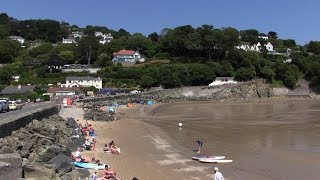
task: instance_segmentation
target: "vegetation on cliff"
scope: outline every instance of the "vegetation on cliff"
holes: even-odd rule
[[[159,33],[152,33],[147,36],[139,33],[131,34],[123,29],[116,31],[105,27],[89,26],[82,28],[63,22],[59,22],[52,20],[30,20],[18,21],[4,14],[0,14],[0,64],[9,64],[0,70],[0,85],[14,84],[11,77],[16,74],[22,77],[19,83],[29,83],[43,86],[49,83],[63,82],[64,75],[53,69],[47,67],[75,63],[88,64],[88,50],[90,50],[90,64],[104,68],[96,75],[102,77],[106,86],[113,87],[139,87],[146,88],[161,85],[167,88],[183,86],[207,85],[217,76],[233,76],[240,81],[245,81],[257,78],[265,78],[271,83],[284,85],[291,88],[295,87],[297,81],[301,78],[306,78],[316,85],[320,84],[320,62],[319,53],[320,42],[312,41],[305,46],[298,46],[293,39],[279,39],[276,32],[271,31],[267,34],[268,40],[259,38],[262,34],[258,31],[253,29],[240,31],[232,27],[217,29],[210,25],[205,25],[195,28],[189,25],[179,27],[172,29],[164,29]],[[121,49],[130,49],[137,50],[147,58],[147,62],[143,64],[137,64],[132,67],[124,67],[120,65],[112,65],[112,53]],[[263,48],[260,53],[256,52],[239,50],[234,47],[240,44],[253,44],[258,42],[265,44],[270,41],[277,52],[283,55],[272,55]],[[77,44],[61,44],[62,38],[67,38],[70,32],[81,31],[87,36],[81,39],[77,39]],[[99,39],[94,36],[95,31],[113,34],[114,40],[110,43],[100,44]],[[8,39],[9,35],[21,36],[27,40],[23,48],[18,42]],[[291,49],[290,57],[284,56],[287,48]],[[292,58],[291,63],[285,61]]]

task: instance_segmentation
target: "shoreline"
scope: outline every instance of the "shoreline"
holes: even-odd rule
[[[118,177],[125,179],[131,179],[135,176],[141,179],[173,179],[172,176],[176,179],[210,179],[213,173],[213,168],[216,166],[220,168],[226,179],[244,178],[253,179],[270,179],[258,173],[248,172],[240,168],[240,164],[236,162],[228,164],[204,164],[190,160],[194,152],[184,147],[166,132],[162,128],[148,122],[153,118],[151,115],[153,111],[159,107],[168,104],[187,104],[194,103],[222,104],[233,104],[258,103],[285,102],[309,101],[311,102],[319,100],[312,98],[265,98],[246,101],[239,100],[235,101],[211,102],[212,101],[196,102],[162,103],[157,103],[152,106],[136,105],[132,108],[119,108],[118,111],[125,114],[120,120],[109,122],[89,121],[94,127],[98,137],[95,151],[85,151],[84,156],[98,157],[104,163],[110,164],[112,169],[117,173]],[[120,147],[122,151],[120,155],[105,154],[102,150],[103,145],[110,142],[111,140],[115,141],[116,145]],[[69,108],[77,114],[81,114],[82,109],[77,108],[77,112]],[[79,123],[85,122],[81,116]],[[100,177],[103,172],[99,172]]]

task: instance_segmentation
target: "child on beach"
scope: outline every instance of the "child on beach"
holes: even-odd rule
[[[198,147],[198,152],[196,153],[200,154],[201,152],[201,148],[203,144],[202,140],[199,139],[195,140],[197,139],[192,140],[197,143]]]
[[[99,178],[97,174],[98,170],[97,167],[92,175],[91,173],[90,180],[98,180]]]

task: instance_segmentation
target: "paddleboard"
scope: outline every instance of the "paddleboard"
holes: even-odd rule
[[[201,158],[200,157],[199,162],[210,163],[229,163],[233,162],[233,160],[229,160],[219,159],[215,159],[205,158]]]
[[[219,160],[220,159],[225,159],[225,156],[211,156],[201,155],[197,155],[191,158],[194,160],[199,160],[201,158],[207,158]]]
[[[101,164],[97,165],[99,164],[89,163],[73,162],[71,163],[73,164],[77,167],[89,169],[98,169],[100,170],[105,169],[105,165],[107,164]]]

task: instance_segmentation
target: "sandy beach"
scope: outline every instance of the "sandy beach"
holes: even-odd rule
[[[305,172],[311,180],[317,177],[317,169],[320,165],[315,159],[320,159],[319,144],[313,136],[319,131],[313,128],[317,123],[319,125],[317,110],[319,103],[315,100],[290,100],[276,99],[272,101],[268,100],[251,102],[199,103],[161,104],[150,106],[137,105],[132,108],[118,108],[117,111],[125,114],[120,120],[112,122],[97,122],[87,121],[94,126],[98,139],[95,151],[85,151],[84,155],[98,158],[104,163],[110,164],[120,178],[131,179],[135,176],[141,179],[212,179],[213,170],[215,166],[219,167],[226,179],[244,179],[248,180],[265,179],[303,179]],[[223,155],[235,161],[233,163],[225,164],[203,164],[190,159],[195,153],[196,146],[191,140],[196,137],[201,137],[205,139],[204,154]],[[60,114],[63,117],[73,117],[84,123],[82,117],[83,111],[79,107],[63,108]],[[116,145],[122,149],[121,155],[106,154],[102,151],[103,145],[115,140]],[[178,122],[183,122],[184,128],[177,127]],[[305,167],[302,174],[299,171],[301,167]],[[156,110],[155,116],[151,115]],[[212,116],[215,120],[210,120]]]
[[[199,165],[199,163],[196,163],[189,158],[184,157],[179,149],[184,149],[181,147],[176,147],[174,142],[160,128],[129,117],[132,116],[136,117],[137,113],[145,113],[141,110],[148,110],[139,105],[131,109],[121,109],[120,111],[127,114],[120,120],[112,122],[97,122],[87,121],[94,126],[97,137],[97,142],[95,151],[84,151],[84,156],[96,157],[104,163],[109,164],[121,179],[131,179],[136,176],[140,179],[198,179],[209,179],[213,168]],[[74,106],[70,108],[65,108],[60,112],[60,116],[65,117],[73,117],[83,124],[86,122],[82,119],[83,110]],[[103,147],[105,143],[109,143],[111,140],[115,140],[116,145],[122,149],[121,155],[115,155],[103,152]],[[100,176],[103,174],[100,171]]]

